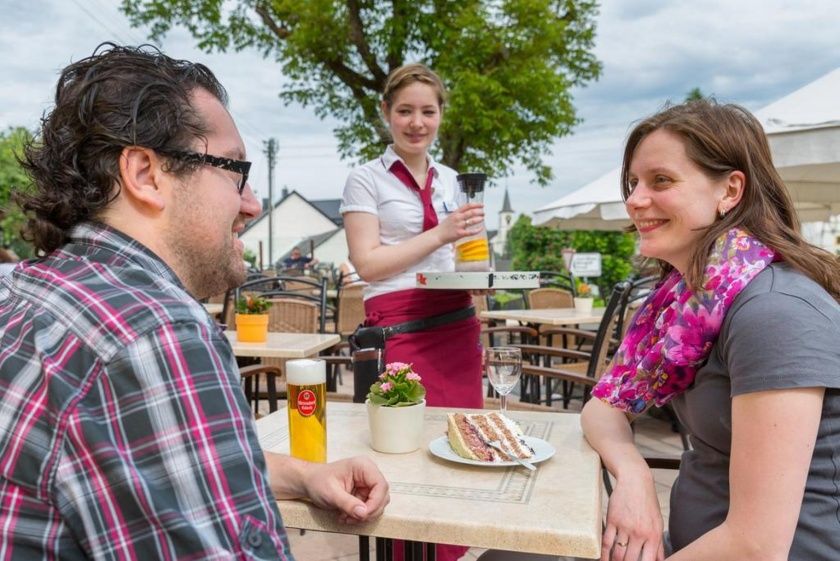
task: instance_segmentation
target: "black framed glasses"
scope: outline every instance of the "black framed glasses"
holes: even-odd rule
[[[247,183],[249,173],[252,163],[248,161],[238,160],[193,152],[175,151],[167,152],[167,154],[179,160],[186,162],[192,162],[209,165],[214,167],[234,172],[240,174],[240,180],[237,186],[238,191],[241,196]]]

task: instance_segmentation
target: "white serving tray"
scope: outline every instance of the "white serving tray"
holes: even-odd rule
[[[428,289],[526,289],[539,288],[540,274],[536,271],[507,271],[503,272],[416,272],[416,287]]]

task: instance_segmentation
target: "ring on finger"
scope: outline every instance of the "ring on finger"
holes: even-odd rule
[[[615,544],[616,546],[621,547],[625,547],[627,546],[627,542],[621,543],[623,542],[616,541]]]

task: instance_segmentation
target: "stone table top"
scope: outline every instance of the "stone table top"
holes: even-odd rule
[[[584,312],[571,308],[546,308],[544,309],[510,310],[503,310],[483,311],[479,314],[482,319],[503,320],[511,320],[533,324],[545,324],[558,326],[567,325],[600,323],[604,313],[604,308],[595,308],[588,312]]]
[[[236,356],[245,357],[298,358],[305,358],[310,357],[325,349],[329,348],[340,342],[340,336],[336,334],[296,333],[269,332],[266,343],[246,343],[238,341],[235,331],[224,331]]]
[[[335,513],[321,510],[303,501],[277,501],[287,527],[315,530],[536,553],[594,558],[599,557],[602,525],[600,459],[584,439],[577,414],[512,411],[508,415],[518,421],[527,435],[547,440],[556,450],[554,457],[539,464],[533,473],[521,467],[489,467],[466,465],[438,458],[429,452],[428,443],[446,433],[446,413],[456,409],[426,408],[424,446],[409,454],[383,454],[370,449],[365,404],[327,402],[328,457],[330,461],[357,455],[366,455],[373,459],[390,483],[391,501],[381,518],[365,524],[349,526],[338,524]],[[282,409],[257,421],[258,434],[264,449],[288,454],[288,427],[286,410]]]

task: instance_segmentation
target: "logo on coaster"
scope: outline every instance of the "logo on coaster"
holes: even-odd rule
[[[311,390],[305,389],[300,392],[297,397],[297,409],[300,414],[305,417],[309,417],[316,411],[317,401],[315,393]]]

